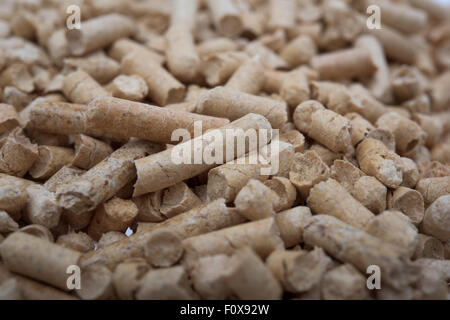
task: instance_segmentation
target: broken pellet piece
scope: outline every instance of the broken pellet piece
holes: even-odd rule
[[[170,218],[181,213],[188,211],[193,208],[200,205],[201,201],[189,187],[183,182],[181,182],[165,190],[162,196],[162,201],[159,209],[162,215],[163,215],[167,218]]]
[[[111,231],[116,231],[125,232],[128,227],[134,222],[138,214],[138,207],[130,200],[124,200],[115,197],[110,200],[100,205],[96,210],[88,229],[88,233],[93,239],[98,241],[103,233]]]
[[[40,145],[38,149],[39,154],[33,165],[29,170],[31,176],[36,179],[46,179],[50,177],[54,174],[64,166],[68,164],[72,161],[74,157],[74,153],[72,149],[60,147],[52,146],[44,146]]]
[[[290,170],[289,175],[289,179],[292,183],[297,189],[303,200],[308,197],[310,189],[316,184],[329,178],[330,172],[328,167],[320,158],[314,151],[307,151],[304,153],[296,153],[292,164]]]
[[[422,195],[418,191],[404,187],[398,187],[393,193],[388,202],[388,206],[393,209],[399,211],[408,216],[411,221],[416,225],[423,221],[424,213],[424,201]]]
[[[226,52],[220,52],[209,55],[205,57],[202,66],[202,73],[208,85],[212,86],[223,85],[227,82],[232,75],[239,67],[242,64],[250,58],[246,53],[239,51],[228,51]]]
[[[288,209],[292,207],[295,201],[297,196],[297,192],[295,186],[287,178],[283,177],[273,177],[273,178],[264,182],[264,184],[268,187],[278,195],[278,201],[275,202],[274,206],[274,210],[277,212]]]
[[[3,261],[8,269],[15,272],[55,286],[65,291],[69,291],[67,284],[67,279],[69,275],[66,273],[68,266],[77,265],[80,257],[81,253],[66,248],[21,232],[15,232],[7,237],[2,243],[0,250]]]
[[[30,223],[42,225],[50,229],[57,226],[59,222],[61,215],[61,209],[56,202],[56,198],[54,193],[50,192],[40,185],[35,184],[27,187],[26,191],[28,196],[28,200],[25,208],[24,209],[24,219]]]
[[[280,299],[282,294],[282,288],[279,282],[264,264],[260,257],[251,249],[247,247],[236,250],[236,251],[229,260],[227,268],[227,284],[235,295],[241,299],[264,299],[271,300]]]
[[[222,254],[218,254],[218,255],[203,257],[197,260],[194,264],[190,273],[194,290],[204,299],[213,300],[229,298],[232,294],[227,282],[227,271],[228,263],[230,258],[226,255]]]
[[[72,232],[61,236],[56,240],[56,244],[60,245],[67,248],[80,252],[84,253],[94,249],[95,246],[94,241],[90,236],[83,232]]]
[[[103,160],[113,152],[113,149],[108,144],[104,142],[90,137],[83,134],[75,135],[75,153],[71,162],[72,165],[82,169],[88,170]]]
[[[69,74],[64,78],[63,89],[64,94],[71,102],[81,104],[87,104],[93,99],[98,96],[110,96],[110,93],[107,91],[88,74],[82,70],[78,70]]]
[[[114,97],[135,101],[142,101],[148,94],[148,88],[146,83],[140,76],[134,75],[129,76],[123,75],[119,75],[113,80],[110,86],[110,89]]]
[[[298,251],[283,251],[279,250],[275,251],[267,258],[266,265],[280,282],[286,291],[293,293],[298,293],[307,291],[319,283],[331,263],[331,259],[326,255],[323,249],[315,247],[312,251],[308,252],[302,250]]]
[[[136,298],[135,295],[139,287],[142,278],[150,269],[150,267],[145,260],[137,258],[139,259],[129,259],[118,265],[115,270],[113,274],[113,282],[115,291],[118,297],[123,300],[131,300]]]
[[[183,250],[180,237],[174,232],[169,229],[160,229],[151,232],[144,246],[144,255],[146,259],[149,264],[155,267],[170,267],[176,264],[181,258],[183,254]]]
[[[402,183],[403,179],[402,165],[400,157],[394,152],[388,149],[382,141],[371,138],[366,138],[357,146],[356,154],[358,162],[362,171],[367,174],[375,177],[386,186],[392,188],[396,188]]]
[[[175,266],[175,267],[151,270],[148,271],[146,275],[141,278],[139,288],[136,294],[136,298],[139,300],[191,300],[196,298],[196,294],[191,289],[187,273],[182,266]]]
[[[321,283],[321,288],[320,288],[323,299],[328,300],[370,300],[370,294],[367,288],[366,279],[353,265],[347,263],[330,270],[326,272]]]
[[[275,192],[258,180],[251,179],[238,193],[234,201],[235,206],[239,212],[241,214],[247,219],[253,221],[271,217],[275,215],[274,205],[279,201],[278,196]]]
[[[308,207],[298,206],[282,212],[279,212],[275,217],[276,222],[280,231],[280,235],[285,245],[285,248],[290,248],[303,242],[303,232],[304,228],[307,224],[311,216],[311,212]]]
[[[31,143],[29,139],[25,135],[19,127],[9,133],[7,136],[0,138],[0,172],[19,177],[23,177],[33,164],[38,156],[38,149],[37,145]]]
[[[20,219],[22,210],[26,205],[28,200],[28,196],[26,192],[27,187],[35,183],[33,181],[20,178],[6,174],[0,173],[0,210],[6,211],[13,219],[17,221]]]
[[[408,258],[413,255],[419,240],[417,228],[412,224],[409,218],[398,211],[386,211],[376,216],[366,227],[366,232],[391,244],[403,255]]]

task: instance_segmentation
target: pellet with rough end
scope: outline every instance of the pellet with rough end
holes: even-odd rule
[[[376,177],[381,182],[388,187],[393,188],[397,188],[402,183],[403,179],[402,165],[400,157],[394,152],[388,149],[382,141],[371,138],[366,138],[357,146],[356,154],[358,162],[362,171],[368,175]]]
[[[235,295],[241,299],[248,300],[259,299],[270,300],[281,299],[282,293],[282,288],[279,282],[264,264],[260,257],[251,249],[246,247],[236,250],[236,251],[229,260],[227,268],[227,284]]]
[[[404,187],[400,187],[394,191],[388,202],[388,206],[393,209],[399,211],[408,216],[411,221],[415,224],[419,224],[423,220],[424,216],[424,201],[422,195],[418,191]]]
[[[61,213],[61,208],[58,206],[55,195],[54,193],[50,192],[42,186],[37,184],[28,186],[26,190],[28,198],[27,203],[24,209],[24,219],[30,223],[42,225],[50,229],[56,227],[60,221]]]
[[[400,212],[396,211],[385,211],[374,218],[366,227],[366,232],[391,244],[403,255],[408,258],[413,255],[419,241],[418,230],[411,222],[409,218]]]
[[[232,0],[208,0],[207,2],[210,9],[211,13],[215,26],[219,33],[225,36],[229,37],[233,37],[238,35],[241,33],[243,26],[241,18],[239,11],[235,5]]]
[[[352,265],[347,263],[330,270],[325,274],[320,288],[323,299],[328,300],[369,300],[371,299],[369,290],[367,289],[366,278]]]
[[[284,59],[288,63],[291,68],[294,68],[301,65],[309,63],[311,59],[314,59],[314,57],[317,53],[317,46],[315,42],[309,36],[305,35],[301,35],[294,39],[285,46],[283,48],[280,53],[280,57]]]
[[[234,201],[235,206],[241,215],[247,219],[252,221],[259,220],[275,216],[275,204],[279,201],[278,196],[275,192],[258,180],[251,179],[238,193]]]
[[[278,200],[274,206],[274,210],[277,212],[288,209],[292,207],[295,201],[297,196],[297,192],[295,186],[287,178],[283,177],[273,177],[273,178],[264,182],[264,184],[268,187],[278,195]]]
[[[89,251],[94,250],[95,245],[94,241],[90,236],[83,232],[72,232],[67,234],[59,236],[57,240],[56,239],[56,243],[64,247],[80,252],[84,253]]]
[[[289,179],[296,188],[303,199],[307,198],[312,187],[318,183],[324,181],[328,179],[330,174],[330,170],[327,166],[314,151],[307,151],[304,153],[296,153],[289,174]]]
[[[110,81],[120,73],[120,64],[114,60],[105,55],[103,51],[99,51],[85,57],[79,58],[65,58],[63,61],[63,70],[73,70],[80,69],[84,71],[101,84],[107,83]]]
[[[110,93],[107,91],[88,74],[82,70],[78,70],[71,73],[65,76],[63,84],[63,90],[64,94],[70,102],[81,104],[87,104],[93,99],[98,96],[110,96]]]
[[[0,209],[5,211],[15,220],[19,220],[21,216],[22,209],[26,206],[28,197],[26,192],[27,186],[34,184],[33,181],[20,178],[6,174],[0,173]]]
[[[317,214],[325,214],[333,216],[354,227],[364,230],[368,223],[374,218],[374,214],[367,209],[347,192],[336,180],[330,178],[326,181],[316,184],[311,190],[307,202],[309,207]]]
[[[125,232],[128,227],[134,222],[138,214],[138,207],[130,200],[125,200],[115,197],[110,200],[100,205],[96,210],[88,229],[88,233],[94,240],[98,240],[104,232],[115,231]]]
[[[140,280],[140,286],[136,294],[136,298],[139,300],[191,300],[196,298],[196,295],[191,288],[187,273],[182,266],[175,266],[175,267],[151,270]]]
[[[425,206],[429,206],[437,199],[444,195],[450,194],[450,176],[445,176],[447,177],[429,178],[422,179],[417,183],[416,190],[422,194],[425,202]]]
[[[114,243],[122,240],[127,238],[127,237],[124,233],[117,231],[111,231],[104,233],[98,241],[97,243],[97,247],[98,249],[106,247],[113,244]]]
[[[5,173],[12,176],[23,177],[32,166],[38,156],[38,149],[37,145],[31,143],[20,128],[16,128],[6,136],[0,139],[0,173]]]
[[[28,225],[23,227],[18,230],[18,232],[22,232],[33,236],[52,243],[54,242],[54,237],[51,231],[46,227],[42,225],[36,224],[30,224]]]
[[[273,252],[266,260],[266,265],[280,282],[285,290],[292,293],[298,293],[307,291],[311,289],[316,285],[319,284],[327,269],[330,265],[332,261],[325,253],[322,248],[315,247],[312,251],[308,252],[302,250],[298,251],[284,251],[278,250]]]
[[[114,79],[109,87],[113,96],[119,98],[123,99],[137,101],[143,101],[148,94],[148,88],[146,83],[140,76],[136,75],[126,76],[128,75],[119,75]]]
[[[74,157],[74,153],[72,149],[68,148],[52,146],[46,146],[40,145],[38,149],[39,154],[33,165],[29,170],[31,176],[36,179],[45,179],[49,178],[53,175],[64,166],[72,162]]]
[[[204,58],[202,65],[202,73],[205,78],[207,84],[211,86],[223,85],[227,82],[234,72],[238,69],[240,65],[244,63],[249,57],[246,53],[239,51],[229,51],[225,52],[220,52],[209,55]]]
[[[165,217],[170,218],[181,213],[188,211],[200,205],[201,201],[189,187],[183,182],[181,182],[165,190],[162,197],[162,203],[161,201],[160,211]]]
[[[75,153],[71,164],[79,168],[88,170],[103,160],[113,152],[113,150],[110,145],[104,142],[91,137],[87,136],[83,134],[75,135]]]

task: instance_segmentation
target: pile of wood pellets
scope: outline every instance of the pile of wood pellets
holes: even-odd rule
[[[0,299],[315,299],[338,300],[365,299],[450,299],[450,36],[450,8],[430,0],[2,0],[0,12]],[[211,138],[223,135],[229,129],[239,134],[227,147],[237,152],[225,153],[211,163],[202,158],[195,163],[175,163],[172,151],[211,146]],[[279,170],[270,171],[268,162],[249,163],[265,149],[265,158],[276,156]],[[255,132],[266,137],[265,141],[252,146],[245,132]],[[178,128],[190,134],[190,140],[172,139]]]

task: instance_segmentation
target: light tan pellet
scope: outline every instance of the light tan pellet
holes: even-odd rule
[[[116,231],[110,231],[105,233],[104,233],[98,241],[97,243],[97,247],[98,249],[106,247],[113,244],[113,243],[126,239],[127,237],[124,233]]]
[[[113,280],[112,281],[113,274],[109,269],[102,265],[94,265],[86,268],[82,270],[81,277],[82,281],[82,285],[80,289],[76,290],[76,294],[83,300],[104,300],[110,298],[114,295]]]
[[[27,180],[9,175],[0,173],[0,210],[6,211],[14,220],[18,221],[20,218],[22,209],[26,206],[28,197],[26,191],[27,187],[35,183],[33,181]]]
[[[207,0],[208,6],[211,11],[211,14],[217,31],[221,34],[228,37],[232,37],[236,36],[241,32],[243,27],[242,22],[239,11],[235,5],[232,0]]]
[[[8,214],[8,213],[4,211],[0,211],[0,233],[8,233],[13,232],[18,230],[19,226]]]
[[[250,113],[260,114],[266,116],[273,128],[278,129],[287,122],[287,107],[285,102],[249,94],[241,92],[237,90],[226,87],[219,87],[210,90],[200,99],[198,107],[198,112],[202,114],[218,117],[222,117],[230,119],[232,121],[240,118]]]
[[[266,260],[266,265],[280,282],[285,290],[292,293],[298,293],[307,291],[311,289],[320,282],[331,262],[331,260],[325,253],[322,248],[316,248],[309,252],[303,250],[297,251],[286,251],[278,250],[273,252]]]
[[[227,284],[238,298],[245,300],[252,299],[268,299],[270,300],[281,299],[282,293],[282,288],[280,284],[269,270],[261,259],[253,250],[248,247],[246,247],[236,250],[236,251],[229,260],[227,268]]]
[[[26,226],[25,226],[18,230],[18,232],[22,232],[33,236],[52,243],[54,242],[54,237],[51,231],[46,227],[42,225],[34,224],[30,224]]]
[[[61,215],[61,209],[58,205],[56,199],[55,194],[46,190],[43,186],[35,184],[28,186],[26,190],[28,198],[27,203],[24,209],[24,219],[30,223],[35,224],[39,224],[44,226],[50,229],[57,226],[59,222]]]
[[[422,195],[418,191],[404,187],[400,187],[394,191],[388,202],[388,207],[399,211],[408,216],[411,221],[416,225],[423,221],[424,213],[424,201]]]
[[[425,202],[426,207],[430,205],[439,198],[444,195],[450,194],[450,176],[446,176],[448,177],[428,178],[422,179],[417,183],[416,190],[421,193]]]
[[[110,96],[110,93],[106,90],[98,83],[88,74],[82,70],[78,70],[69,74],[64,78],[63,89],[64,94],[68,100],[74,103],[81,104],[87,104],[93,99],[98,96]]]
[[[150,233],[146,242],[144,246],[144,256],[147,261],[151,266],[156,267],[170,267],[176,264],[181,258],[183,254],[183,248],[181,244],[181,238],[173,231],[169,229],[158,229],[160,230],[155,230]]]
[[[72,232],[67,234],[59,236],[57,240],[56,239],[56,244],[60,245],[67,248],[83,253],[94,250],[95,245],[94,241],[90,236],[83,232]]]
[[[350,123],[347,119],[324,107],[319,101],[310,100],[300,104],[295,110],[293,117],[296,127],[302,132],[335,152],[349,152],[353,149],[351,141],[351,135],[350,131],[351,127]]]
[[[431,236],[426,235],[422,234],[418,234],[418,242],[414,252],[413,259],[425,258],[438,259],[444,259],[444,247],[441,241]]]
[[[308,207],[298,206],[285,211],[279,213],[275,216],[275,220],[277,224],[280,231],[280,235],[285,245],[285,248],[290,248],[303,242],[303,234],[304,228],[308,223],[309,219],[311,216],[311,212]]]
[[[175,266],[175,267],[151,270],[141,279],[138,291],[136,293],[136,298],[139,300],[191,300],[197,297],[191,288],[187,273],[182,266]]]
[[[2,243],[0,251],[3,261],[8,269],[15,272],[55,286],[65,291],[68,291],[67,282],[68,274],[66,273],[67,267],[78,264],[81,253],[68,249],[52,243],[21,232],[16,232],[7,237]]]
[[[134,222],[138,214],[138,207],[130,200],[125,200],[115,197],[110,200],[100,205],[96,210],[88,229],[88,233],[93,239],[98,241],[103,233],[111,231],[116,231],[125,232],[128,227]]]
[[[450,204],[450,195],[447,194],[440,197],[431,204],[427,209],[421,227],[424,233],[431,235],[443,241],[450,241],[450,220],[449,216]]]
[[[29,139],[25,135],[22,130],[18,127],[5,136],[0,139],[0,172],[19,177],[23,177],[32,166],[35,161],[38,157],[38,148],[36,144],[31,143]]]
[[[73,55],[80,56],[98,49],[104,48],[115,41],[120,38],[127,37],[132,33],[134,26],[132,20],[125,16],[117,14],[110,14],[101,16],[82,22],[82,27],[79,29],[70,29],[66,30],[66,35],[68,44],[70,51]]]
[[[216,231],[200,235],[183,240],[183,245],[185,252],[185,260],[189,265],[194,261],[201,257],[219,254],[224,254],[231,255],[236,249],[248,246],[252,248],[255,252],[263,258],[266,258],[269,254],[275,250],[284,248],[284,244],[281,238],[279,229],[274,218],[269,218],[261,220],[246,223]]]
[[[14,106],[2,103],[1,105],[0,103],[0,135],[2,135],[10,131],[16,127],[19,126],[19,119],[18,115]]]
[[[312,60],[313,62],[317,53],[317,47],[314,41],[309,36],[305,35],[301,35],[294,39],[285,46],[283,48],[280,53],[280,57],[284,59],[288,63],[289,67],[293,68],[297,67],[301,65],[308,64]]]
[[[238,90],[250,94],[258,95],[264,85],[264,67],[259,56],[257,56],[252,58],[245,61],[233,74],[226,84],[226,87],[234,90]]]
[[[115,291],[118,297],[123,300],[131,300],[136,298],[135,295],[139,287],[142,277],[150,270],[150,266],[142,259],[128,259],[116,267],[113,274],[113,283]]]
[[[274,210],[277,212],[281,211],[286,210],[292,207],[297,197],[297,192],[295,186],[287,178],[283,177],[273,177],[273,178],[264,182],[264,185],[268,187],[278,195],[278,199],[274,205]]]
[[[29,170],[30,175],[36,179],[45,179],[49,178],[53,175],[64,166],[72,162],[74,157],[74,153],[72,149],[68,148],[59,147],[51,146],[46,146],[40,145],[38,149],[39,154],[33,165]]]
[[[324,300],[370,300],[371,298],[366,283],[366,278],[352,265],[347,263],[330,270],[324,275],[320,290]]]
[[[167,218],[171,218],[179,214],[190,210],[200,205],[201,205],[201,201],[195,194],[184,182],[181,182],[165,190],[162,196],[162,201],[160,206],[160,210],[161,214]]]
[[[114,79],[109,87],[113,96],[118,98],[130,100],[135,101],[143,101],[148,94],[148,88],[146,83],[140,76],[134,75],[129,76],[123,75],[119,75]]]

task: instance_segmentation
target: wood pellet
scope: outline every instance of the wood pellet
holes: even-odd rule
[[[65,12],[71,1],[45,0],[28,1],[4,0],[0,4],[0,300],[276,300],[450,300],[450,4],[431,0],[252,0],[74,0],[82,16]],[[376,13],[367,13],[368,6],[380,9]]]

